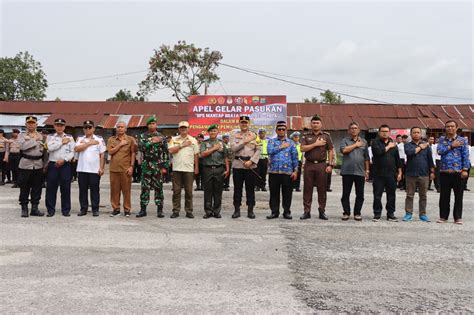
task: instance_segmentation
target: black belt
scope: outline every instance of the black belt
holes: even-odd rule
[[[326,160],[316,161],[308,160],[308,159],[305,161],[316,164],[321,163],[326,163],[327,161]]]
[[[215,169],[218,168],[224,167],[224,165],[204,165],[204,167],[209,168]]]
[[[238,159],[244,161],[248,161],[252,158],[248,157],[244,157],[236,156],[235,159]]]
[[[27,155],[22,153],[21,156],[26,159],[33,160],[40,160],[44,157],[42,156],[35,156]]]
[[[20,152],[10,152],[9,155],[14,156],[20,156]]]

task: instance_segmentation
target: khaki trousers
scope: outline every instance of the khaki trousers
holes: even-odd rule
[[[125,172],[110,172],[111,201],[112,208],[119,211],[121,206],[120,201],[121,194],[123,194],[123,207],[125,212],[131,212],[131,190],[132,176],[127,174],[126,170]]]
[[[418,187],[419,201],[419,215],[423,215],[426,214],[427,196],[427,192],[429,180],[429,176],[406,176],[406,191],[407,193],[405,203],[405,211],[409,213],[413,213],[413,209],[414,197],[416,189]]]

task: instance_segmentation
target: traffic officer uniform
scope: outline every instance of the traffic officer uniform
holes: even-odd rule
[[[220,147],[217,151],[213,151],[210,155],[202,158],[203,164],[203,172],[204,206],[205,213],[204,218],[211,218],[209,217],[221,218],[221,210],[222,196],[224,185],[224,180],[225,172],[229,170],[228,150],[223,141],[218,139],[212,139],[208,139],[203,141],[200,146],[200,153],[202,153],[213,148],[218,143]],[[210,131],[219,127],[215,124],[210,126],[207,130]]]
[[[13,185],[12,188],[18,188],[18,167],[21,156],[20,155],[20,146],[18,141],[19,139],[18,134],[19,136],[20,132],[18,129],[13,129],[12,132],[17,135],[9,140],[9,152],[8,159],[9,169],[11,170],[12,178]]]
[[[232,163],[232,167],[234,188],[233,202],[235,210],[231,218],[236,218],[240,217],[240,209],[242,198],[242,193],[244,182],[245,184],[248,211],[248,217],[252,219],[256,217],[253,211],[255,204],[256,167],[260,158],[261,146],[256,143],[256,134],[249,130],[244,133],[240,130],[233,133],[230,141],[232,150],[234,154],[234,159]],[[250,118],[247,116],[241,116],[239,119],[240,122],[245,121],[250,123]],[[244,162],[251,161],[253,165],[249,168],[244,168]],[[250,136],[254,139],[248,143],[245,143],[245,139]]]
[[[61,197],[61,211],[63,216],[70,216],[71,204],[71,197],[70,193],[71,189],[72,173],[71,162],[74,157],[75,151],[74,153],[75,144],[74,139],[71,135],[63,133],[62,136],[56,133],[48,136],[46,141],[49,154],[47,170],[46,203],[46,207],[48,212],[47,216],[50,217],[54,216],[55,212],[58,186],[60,187]],[[65,125],[66,123],[64,119],[60,118],[54,121],[55,126],[57,124]],[[59,161],[64,161],[64,163],[60,166],[55,163]],[[65,144],[63,144],[63,139],[67,139],[70,141]]]
[[[261,146],[261,152],[258,164],[257,165],[257,172],[261,178],[258,182],[256,186],[256,190],[267,191],[266,186],[266,181],[268,169],[268,160],[269,162],[267,148],[268,144],[268,140],[266,136],[265,137],[266,131],[263,127],[258,131],[260,135],[256,138],[257,143]],[[263,139],[259,137],[263,134]]]
[[[43,179],[43,169],[46,162],[44,159],[45,153],[45,144],[43,140],[43,136],[35,130],[34,132],[25,132],[20,134],[18,138],[19,146],[20,144],[21,158],[19,164],[19,169],[18,184],[20,188],[19,202],[21,206],[21,217],[28,217],[28,203],[31,202],[31,211],[30,215],[35,216],[42,216],[45,214],[39,211],[38,207],[41,198]],[[26,123],[33,122],[37,123],[37,118],[33,116],[26,116]]]
[[[327,195],[327,176],[325,171],[327,166],[327,158],[329,150],[333,150],[333,143],[329,133],[320,130],[317,134],[312,130],[303,134],[301,145],[303,146],[315,143],[318,139],[322,139],[326,141],[326,144],[322,146],[318,146],[304,153],[305,159],[303,179],[304,179],[303,199],[304,209],[304,213],[301,219],[305,219],[310,218],[310,216],[313,194],[313,187],[316,186],[318,195],[318,204],[319,218],[327,221],[327,217],[325,214]],[[317,116],[313,116],[312,120],[322,120]]]
[[[166,138],[160,133],[156,131],[152,133],[148,131],[138,136],[138,148],[141,153],[142,152],[141,175],[141,192],[140,199],[141,211],[135,216],[139,217],[143,217],[147,215],[146,210],[150,197],[150,191],[154,189],[155,195],[154,201],[157,207],[157,216],[161,218],[163,216],[163,205],[164,201],[163,190],[163,186],[162,169],[169,171],[169,165],[170,161],[167,142]],[[156,121],[156,117],[150,117],[147,121],[147,126],[151,123]],[[158,137],[162,140],[154,144],[152,141],[153,137]]]
[[[5,178],[7,174],[8,166],[5,160],[8,156],[9,145],[9,141],[8,139],[4,137],[4,130],[0,128],[0,173],[1,171],[0,185],[5,185]]]

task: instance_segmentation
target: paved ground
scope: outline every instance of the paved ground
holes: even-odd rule
[[[101,191],[103,208],[100,217],[77,217],[77,183],[73,184],[74,215],[67,219],[61,216],[22,219],[17,205],[18,191],[7,186],[0,187],[0,312],[76,312],[114,312],[219,313],[226,312],[247,313],[380,312],[427,312],[440,311],[474,313],[473,235],[474,219],[474,192],[466,192],[464,200],[464,225],[413,222],[405,223],[371,222],[371,186],[367,185],[363,222],[342,222],[340,202],[341,188],[340,177],[334,176],[327,211],[331,220],[325,222],[315,219],[304,222],[297,220],[302,208],[302,194],[294,193],[294,220],[266,220],[269,194],[258,191],[257,219],[253,221],[246,218],[231,220],[231,192],[225,193],[224,219],[202,220],[202,192],[195,192],[195,219],[170,219],[171,186],[165,185],[165,192],[167,218],[161,220],[151,215],[144,219],[107,216],[111,211],[108,201],[109,186],[107,177],[103,178]],[[429,192],[429,214],[432,219],[437,219],[438,193]],[[133,185],[133,205],[138,206],[139,186]],[[405,192],[397,193],[397,208],[402,209]],[[469,187],[474,190],[472,179]]]

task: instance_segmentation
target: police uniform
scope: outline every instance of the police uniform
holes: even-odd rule
[[[102,157],[106,150],[105,140],[100,136],[94,134],[89,138],[85,135],[77,138],[76,144],[77,160],[77,171],[79,190],[80,211],[77,216],[86,215],[89,207],[89,201],[88,194],[90,190],[90,196],[93,216],[99,216],[100,190],[100,178],[99,171],[101,167]],[[88,143],[95,140],[99,144],[90,145],[81,151],[77,151],[77,147]],[[83,124],[85,128],[93,128],[95,123],[87,119]]]
[[[260,137],[260,133],[262,133],[266,132],[266,130],[262,128],[263,129],[259,129],[259,135],[256,140],[258,144],[260,144],[261,148],[261,152],[259,161],[257,165],[257,172],[261,178],[258,182],[256,186],[256,190],[267,191],[266,186],[266,181],[268,169],[268,162],[269,162],[267,149],[268,143],[268,138],[266,137],[265,136],[262,140]]]
[[[140,201],[141,211],[135,216],[139,217],[143,217],[147,215],[146,208],[149,202],[150,196],[150,191],[154,189],[155,196],[154,200],[157,207],[157,217],[163,217],[163,207],[164,199],[163,192],[162,169],[169,171],[169,155],[167,142],[165,137],[157,131],[153,132],[148,131],[138,136],[138,150],[142,153],[141,174],[141,190]],[[151,123],[156,121],[156,117],[150,117],[147,121],[147,126]],[[160,141],[156,143],[152,142],[154,137],[158,137]]]
[[[4,137],[4,130],[0,128],[0,173],[1,171],[0,185],[5,185],[5,179],[8,167],[7,163],[5,162],[5,158],[8,158],[9,145],[9,141],[8,139]]]
[[[20,132],[18,129],[13,129],[12,132],[17,135],[14,139],[13,136],[9,141],[9,152],[8,159],[9,169],[11,170],[12,178],[13,185],[12,188],[18,188],[18,167],[21,156],[20,155],[20,146],[18,140],[18,136]]]
[[[31,202],[31,211],[30,215],[35,216],[41,216],[45,215],[38,208],[41,197],[43,180],[43,169],[46,162],[44,159],[45,155],[45,144],[43,140],[43,136],[35,130],[32,132],[27,132],[21,133],[18,137],[18,142],[20,146],[21,156],[19,164],[19,171],[18,182],[20,189],[19,202],[21,206],[21,217],[28,217],[28,203]],[[37,123],[37,118],[33,116],[26,116],[26,123]]]
[[[320,219],[327,220],[327,216],[325,214],[327,195],[327,176],[325,171],[327,166],[327,157],[330,150],[333,150],[333,143],[329,134],[320,130],[317,134],[312,130],[304,133],[302,138],[301,145],[304,146],[314,144],[318,139],[322,139],[326,141],[325,145],[315,147],[309,151],[306,151],[304,155],[305,159],[303,179],[304,181],[303,200],[304,208],[304,213],[301,219],[306,219],[310,217],[313,193],[313,187],[316,186],[318,195],[318,209]],[[314,116],[311,120],[321,120],[318,116]]]
[[[223,141],[218,139],[212,139],[208,139],[203,141],[200,146],[200,153],[213,149],[216,144],[220,145],[218,151],[212,151],[212,153],[206,157],[202,157],[203,165],[203,171],[202,178],[203,176],[204,199],[204,209],[205,213],[204,218],[208,218],[212,217],[221,218],[220,212],[221,212],[222,195],[224,184],[224,180],[225,172],[229,169],[228,150]],[[208,128],[208,132],[214,129],[217,129],[217,125],[212,125]]]
[[[63,133],[61,135],[57,133],[48,136],[46,141],[49,154],[48,160],[47,173],[46,200],[46,206],[49,217],[54,216],[55,212],[58,186],[60,187],[61,197],[61,211],[63,216],[69,216],[71,208],[71,198],[70,194],[71,188],[72,173],[71,162],[74,157],[75,151],[74,153],[75,144],[74,139],[71,135]],[[54,124],[65,125],[65,120],[61,118],[54,120]],[[63,144],[63,139],[67,139],[70,141],[65,144]],[[58,161],[64,161],[62,165],[57,164]]]
[[[240,217],[240,209],[242,198],[242,193],[244,182],[245,184],[248,211],[248,217],[253,219],[255,216],[253,210],[255,203],[256,167],[260,158],[261,146],[257,144],[256,138],[256,134],[250,131],[244,133],[240,130],[232,133],[230,142],[232,150],[234,154],[234,159],[232,163],[234,189],[233,202],[235,210],[231,218],[236,218]],[[245,121],[245,122],[250,123],[250,118],[247,116],[241,116],[239,120],[241,122]],[[253,165],[249,168],[244,168],[244,162],[251,161]],[[248,143],[244,143],[247,137],[253,137],[253,140]]]

